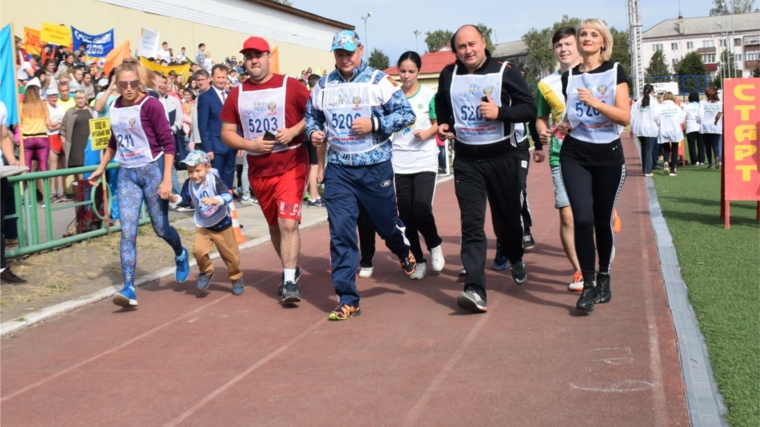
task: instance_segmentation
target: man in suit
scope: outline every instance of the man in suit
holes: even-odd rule
[[[226,146],[221,139],[222,121],[219,117],[227,97],[225,86],[228,82],[226,65],[216,64],[211,71],[212,87],[198,97],[198,127],[201,135],[202,145],[202,150],[207,153],[212,162],[212,167],[217,169],[224,184],[229,188],[234,188],[233,184],[237,151]]]

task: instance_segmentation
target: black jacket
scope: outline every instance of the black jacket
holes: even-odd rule
[[[508,63],[502,75],[501,106],[499,110],[499,119],[505,123],[505,133],[510,132],[511,124],[516,123],[534,122],[537,116],[537,110],[534,99],[518,68]],[[507,138],[495,143],[483,145],[467,145],[455,139],[455,150],[458,157],[469,160],[493,160],[499,158],[515,156],[518,149],[512,145],[512,138]],[[454,121],[450,93],[450,88],[455,64],[450,64],[442,70],[439,79],[438,91],[436,97],[436,112],[438,124],[448,124],[450,129],[454,132]],[[490,52],[486,51],[487,59],[483,65],[473,73],[482,75],[496,73],[501,69],[502,62],[492,58]],[[457,71],[458,75],[467,75],[467,70],[463,63],[457,60],[458,67]]]

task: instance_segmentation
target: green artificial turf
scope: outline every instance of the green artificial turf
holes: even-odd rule
[[[720,216],[720,172],[700,166],[679,168],[677,178],[664,175],[662,171],[655,171],[654,178],[657,196],[676,248],[683,278],[687,285],[689,298],[696,312],[700,329],[705,337],[714,374],[728,411],[726,417],[731,427],[760,427],[760,223],[755,219],[757,202],[731,202],[731,228],[726,230]]]

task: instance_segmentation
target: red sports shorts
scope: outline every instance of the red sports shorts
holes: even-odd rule
[[[48,137],[50,144],[51,150],[55,153],[59,155],[64,153],[62,142],[59,134],[52,134],[54,135],[49,135]]]
[[[291,219],[301,222],[301,211],[305,186],[308,176],[308,164],[300,164],[283,174],[269,177],[253,178],[249,177],[251,188],[260,205],[269,226],[278,226],[278,218]]]

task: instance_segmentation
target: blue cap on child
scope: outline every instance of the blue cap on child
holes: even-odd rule
[[[198,150],[194,150],[189,153],[181,162],[189,166],[194,167],[198,166],[202,164],[206,164],[210,165],[211,162],[206,152]]]

